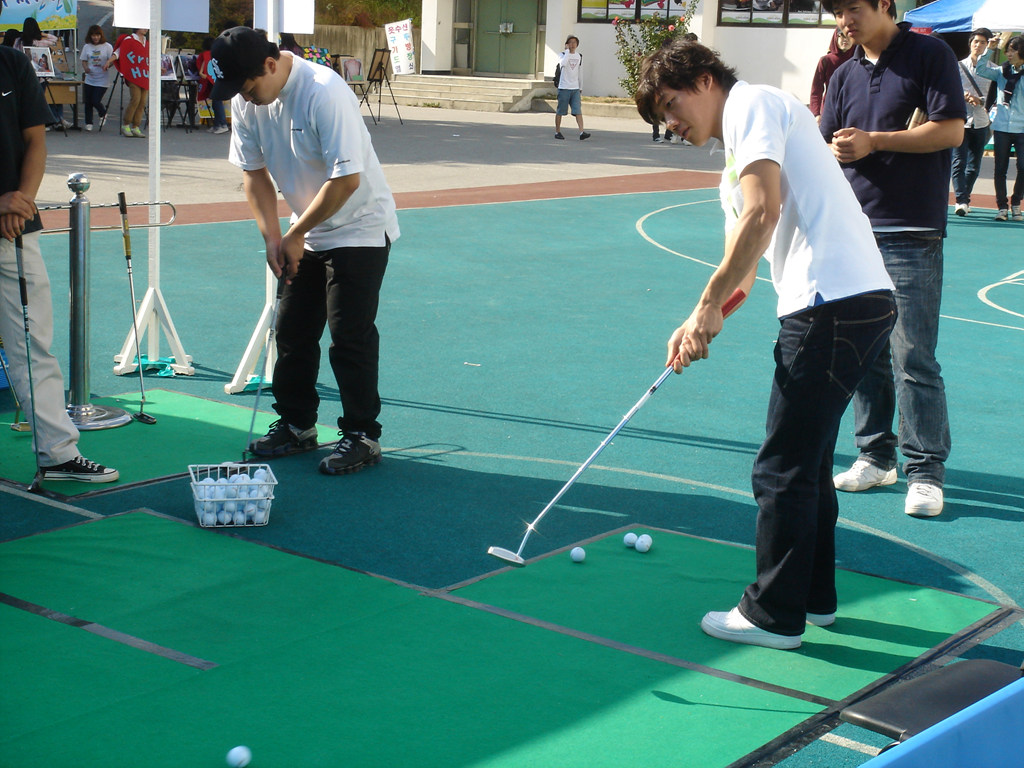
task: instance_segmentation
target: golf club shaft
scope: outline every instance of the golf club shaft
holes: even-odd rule
[[[667,367],[652,385],[634,405],[591,455],[577,470],[569,480],[527,528],[526,532],[515,554],[520,559],[527,541],[537,525],[547,513],[561,498],[612,440],[664,382],[673,371],[672,367]],[[746,294],[738,288],[729,298],[723,306],[723,317],[730,315],[742,302],[746,298]]]
[[[257,388],[249,430],[249,434],[243,454],[243,462],[252,443],[255,427],[255,422],[263,387],[266,371],[266,366],[269,355],[269,348],[273,340],[276,330],[276,320],[280,301],[287,281],[285,265],[279,277],[269,319],[269,326],[266,339],[257,365],[258,375]]]
[[[122,236],[127,267],[130,291],[133,328],[133,334],[137,356],[140,390],[140,412],[144,411],[146,401],[143,366],[141,356],[138,325],[131,256],[131,242],[125,194],[121,191],[118,195],[118,200],[122,229]]]
[[[20,235],[15,238],[15,247],[20,296],[22,304],[25,341],[26,370],[29,384],[29,406],[31,410],[33,450],[36,466],[36,474],[29,487],[30,491],[38,489],[41,478],[41,469],[39,461],[37,432],[36,425],[36,410],[31,358],[30,320],[29,320],[27,283],[25,275],[23,255],[23,240]]]

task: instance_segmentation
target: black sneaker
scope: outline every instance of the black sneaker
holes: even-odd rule
[[[379,442],[368,437],[363,433],[340,433],[342,437],[331,454],[320,462],[319,468],[322,473],[334,475],[352,473],[369,466],[375,465],[381,461],[381,454]]]
[[[561,132],[557,132],[553,135],[555,139],[564,140],[564,136]]]
[[[270,429],[266,435],[253,441],[249,446],[249,452],[257,456],[266,457],[289,455],[310,451],[318,448],[317,429],[315,425],[305,430],[301,430],[289,424],[283,419],[278,419],[270,425]]]
[[[580,133],[579,138],[581,141],[587,139],[591,137],[590,133],[584,131]]]
[[[81,456],[58,465],[40,468],[44,480],[63,481],[74,481],[98,483],[112,482],[119,479],[119,472],[115,469],[98,464]]]

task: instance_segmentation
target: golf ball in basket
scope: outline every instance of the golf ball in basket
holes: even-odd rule
[[[227,764],[233,768],[243,768],[249,765],[252,757],[251,750],[245,746],[236,746],[230,750],[227,754],[226,760]]]
[[[573,562],[580,563],[585,560],[586,554],[585,550],[581,547],[576,547],[571,550],[570,556]]]
[[[645,553],[649,551],[653,543],[652,537],[647,534],[642,534],[637,539],[635,543],[635,547],[638,552]]]
[[[623,538],[623,542],[626,547],[635,547],[638,537],[636,533],[632,532],[627,532]]]

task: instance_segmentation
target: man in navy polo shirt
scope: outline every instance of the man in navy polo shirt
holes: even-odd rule
[[[944,463],[951,447],[944,385],[935,353],[938,331],[951,157],[950,149],[962,143],[966,110],[955,57],[944,41],[911,32],[908,23],[897,24],[893,0],[824,0],[824,7],[835,15],[838,27],[857,44],[853,58],[839,68],[830,83],[820,127],[869,219],[888,271],[895,284],[899,317],[886,352],[880,355],[854,395],[856,442],[860,455],[851,469],[834,477],[837,490],[859,491],[896,482],[896,446],[903,452],[908,483],[905,513],[926,518],[940,513],[943,506]],[[891,432],[897,404],[900,414],[898,437]]]

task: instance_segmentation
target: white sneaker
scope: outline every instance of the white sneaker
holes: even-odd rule
[[[94,126],[91,124],[86,124],[84,127],[86,131],[90,132],[93,131]]]
[[[229,132],[228,126],[224,125],[225,126],[220,126],[213,128],[210,132],[215,135],[223,134]]]
[[[910,483],[905,503],[905,514],[916,517],[933,517],[940,514],[944,505],[943,491],[941,487],[927,482]]]
[[[787,636],[766,631],[752,624],[734,607],[730,612],[708,612],[701,621],[701,629],[710,636],[727,641],[784,650],[798,649],[801,644],[801,636]]]
[[[966,204],[958,203],[955,207],[955,214],[962,217],[967,215],[969,212],[969,208]]]
[[[806,623],[819,627],[828,627],[835,623],[835,613],[823,614],[817,614],[808,612],[806,615]]]
[[[999,209],[995,217],[995,221],[1008,221],[1008,211],[1005,209]]]
[[[1011,216],[1014,221],[1024,221],[1024,215],[1021,210],[1020,206],[1011,206]]]
[[[857,459],[850,469],[834,476],[834,485],[837,490],[852,492],[858,492],[878,486],[885,486],[894,484],[897,479],[897,471],[895,467],[888,470],[881,469],[865,459]]]

